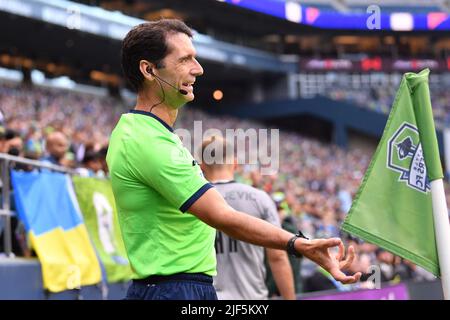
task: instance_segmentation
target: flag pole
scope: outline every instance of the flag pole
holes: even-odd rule
[[[436,242],[437,247],[440,270],[444,299],[446,300],[450,300],[450,227],[447,207],[443,182],[443,179],[437,179],[431,182],[431,188],[432,202],[434,222]]]

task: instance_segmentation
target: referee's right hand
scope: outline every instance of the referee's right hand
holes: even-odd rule
[[[299,238],[295,243],[295,247],[298,252],[319,265],[332,275],[337,280],[344,284],[350,284],[359,281],[362,274],[358,272],[352,275],[347,275],[342,271],[350,267],[355,257],[355,252],[353,246],[349,246],[347,254],[345,257],[345,248],[341,239],[337,238],[306,240],[308,239]],[[339,250],[337,254],[330,253],[330,248],[336,247],[339,246]]]

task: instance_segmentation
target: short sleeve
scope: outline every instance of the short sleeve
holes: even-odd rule
[[[263,215],[262,218],[268,222],[278,227],[281,227],[280,219],[278,213],[275,203],[267,193],[263,191],[260,191],[260,200],[261,210],[263,211]]]
[[[209,189],[213,187],[204,177],[199,165],[188,151],[182,144],[178,137],[174,135],[172,139],[164,136],[152,138],[152,141],[146,146],[141,143],[130,146],[135,149],[130,152],[129,163],[131,168],[135,173],[139,180],[154,189],[170,202],[174,206],[184,213],[199,198]]]

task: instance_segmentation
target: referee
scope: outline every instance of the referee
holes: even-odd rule
[[[123,239],[130,263],[135,273],[135,278],[127,293],[127,299],[174,299],[179,300],[218,299],[212,283],[212,276],[216,275],[216,262],[214,246],[216,228],[236,239],[271,248],[288,250],[290,254],[303,255],[320,265],[342,283],[352,283],[359,280],[360,274],[346,275],[340,270],[351,264],[355,253],[350,246],[346,259],[344,255],[345,249],[340,239],[325,239],[307,240],[276,227],[266,222],[233,209],[203,176],[200,167],[172,129],[180,107],[194,99],[193,86],[197,77],[203,75],[203,69],[196,59],[196,52],[191,40],[193,33],[181,20],[164,19],[138,25],[127,34],[122,44],[122,67],[126,78],[138,93],[135,108],[121,117],[111,135],[107,158]],[[339,246],[339,252],[336,256],[330,254],[328,248]]]

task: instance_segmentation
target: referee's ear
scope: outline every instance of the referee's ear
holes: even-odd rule
[[[139,65],[139,67],[140,71],[145,79],[150,81],[154,81],[155,79],[154,73],[155,65],[151,63],[146,60],[140,60]]]

